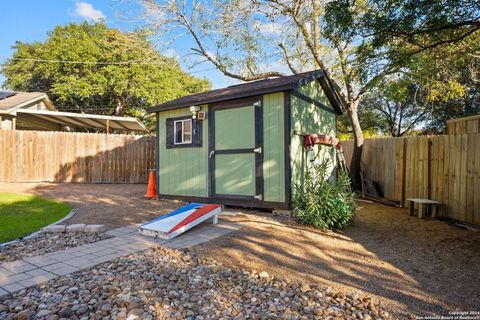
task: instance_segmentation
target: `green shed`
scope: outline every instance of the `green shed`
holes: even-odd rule
[[[157,143],[156,163],[157,191],[159,198],[173,199],[261,208],[290,209],[292,184],[302,180],[308,161],[320,161],[326,158],[332,158],[332,173],[335,159],[333,148],[321,146],[315,149],[316,156],[312,157],[303,146],[303,137],[294,132],[319,133],[336,137],[336,119],[343,111],[342,105],[330,81],[323,71],[318,70],[300,74],[251,82],[191,95],[161,104],[149,110],[156,113],[156,131]]]

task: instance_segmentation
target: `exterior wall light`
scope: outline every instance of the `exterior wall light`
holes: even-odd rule
[[[196,119],[197,117],[197,113],[200,109],[200,107],[198,106],[192,106],[190,107],[190,111],[192,114],[192,119]]]

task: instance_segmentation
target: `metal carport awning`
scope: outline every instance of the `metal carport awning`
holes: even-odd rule
[[[143,132],[147,132],[145,125],[137,119],[132,117],[125,117],[111,116],[77,113],[56,111],[52,111],[29,109],[18,109],[16,112],[18,121],[27,123],[32,122],[48,122],[63,126],[82,128],[105,129],[111,128],[119,130]]]

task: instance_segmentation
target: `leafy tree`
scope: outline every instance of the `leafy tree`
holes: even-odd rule
[[[433,104],[426,101],[426,95],[417,84],[408,79],[402,78],[398,79],[397,75],[386,80],[368,92],[364,97],[362,101],[362,108],[359,109],[359,117],[361,125],[365,138],[372,138],[380,136],[400,137],[409,134],[418,126],[424,126],[426,120],[432,110]],[[345,117],[341,117],[338,124],[339,136],[342,140],[348,140],[353,138],[351,125]]]
[[[424,121],[424,128],[426,133],[446,133],[446,121],[453,118],[462,117],[480,113],[480,34],[476,33],[466,38],[453,44],[443,45],[421,53],[412,58],[403,72],[405,76],[412,81],[422,94],[423,104],[430,105],[429,110]]]
[[[446,133],[446,124],[447,120],[457,118],[480,114],[480,79],[477,78],[480,65],[478,58],[473,58],[477,61],[471,61],[471,64],[465,65],[464,68],[456,69],[459,74],[459,78],[454,82],[455,86],[463,93],[447,99],[438,98],[433,103],[434,107],[431,114],[429,116],[425,128],[428,133],[438,134],[439,133]],[[438,86],[443,91],[447,91],[447,95],[451,95],[451,84],[447,83],[446,86]]]
[[[351,165],[352,183],[356,189],[361,189],[360,163],[364,138],[359,115],[362,98],[386,76],[397,72],[408,63],[411,57],[448,41],[453,42],[466,37],[477,30],[466,31],[460,35],[457,31],[469,27],[469,23],[461,24],[457,20],[468,21],[473,14],[466,9],[464,15],[458,16],[448,11],[441,11],[441,6],[434,7],[447,18],[429,20],[414,4],[415,0],[408,0],[409,6],[403,6],[401,0],[361,1],[336,0],[327,2],[316,0],[307,1],[299,0],[217,0],[212,2],[175,0],[134,0],[144,8],[144,16],[159,34],[170,38],[186,31],[196,43],[193,52],[212,64],[227,76],[244,81],[249,81],[320,68],[335,79],[338,84],[337,88],[346,106],[355,142]],[[428,21],[428,27],[417,37],[404,38],[402,33],[381,33],[387,28],[407,16],[409,24],[402,26],[402,31],[421,29],[423,20]],[[428,39],[428,34],[436,32],[437,27],[442,28],[445,19],[448,23],[448,32],[442,33],[442,40],[415,48],[416,41],[422,36]],[[278,65],[287,65],[290,71],[280,70]],[[404,50],[398,50],[394,47],[405,42]],[[420,0],[425,8],[432,1]],[[382,20],[382,10],[387,10],[388,16]]]
[[[477,55],[479,41],[470,41],[467,43],[461,42],[454,45],[445,46],[416,56],[400,73],[388,77],[364,96],[363,106],[359,111],[360,122],[366,137],[379,135],[400,136],[418,133],[438,134],[446,132],[446,121],[453,118],[463,117],[480,113],[480,61]],[[341,118],[338,127],[343,139],[352,139],[351,127],[347,120]]]
[[[5,86],[18,91],[38,91],[47,92],[56,106],[61,110],[113,115],[127,115],[136,116],[147,120],[144,110],[153,105],[189,94],[210,89],[210,84],[207,80],[194,77],[182,71],[179,65],[174,59],[161,56],[149,42],[146,33],[137,32],[131,33],[123,33],[116,29],[108,28],[102,23],[89,24],[85,22],[81,24],[71,24],[56,27],[45,42],[16,43],[13,57],[4,64],[1,71],[6,77]],[[153,124],[150,116],[149,125]]]
[[[469,38],[480,30],[480,5],[479,1],[463,0],[446,0],[442,1],[420,0],[378,0],[370,2],[370,8],[365,14],[359,27],[362,36],[373,38],[371,43],[373,49],[382,49],[385,43],[398,44],[388,48],[388,54],[391,59],[408,59],[411,53],[419,53],[429,49],[443,47]],[[405,52],[410,53],[405,56]]]
[[[391,137],[401,137],[408,133],[425,120],[432,111],[433,104],[427,100],[426,93],[415,83],[406,77],[398,79],[387,80],[369,92],[364,99],[364,113],[371,113],[373,117],[377,119],[376,124],[377,130]]]
[[[413,77],[417,87],[414,91],[429,92],[424,102],[435,102],[433,96],[435,85],[418,79],[420,70],[426,74],[433,71],[423,67],[422,61],[426,57],[434,57],[432,51],[452,48],[462,41],[471,41],[478,33],[480,27],[479,14],[480,4],[467,1],[450,0],[438,2],[427,0],[391,0],[363,1],[335,0],[326,5],[326,35],[337,49],[339,57],[346,57],[339,60],[343,76],[349,81],[344,81],[348,96],[353,101],[357,101],[357,106],[364,105],[363,115],[370,114],[371,107],[365,106],[369,103],[364,99],[374,90],[380,90],[384,81],[393,75],[400,76],[404,73],[409,73],[413,67],[417,67]],[[351,171],[358,170],[361,155],[362,141],[355,129],[355,123],[352,122],[355,144],[351,167]],[[439,87],[448,89],[452,97],[460,95],[457,83],[447,81],[448,85],[443,82]],[[411,93],[402,97],[403,102],[415,101],[416,95]],[[414,117],[411,119],[417,122],[426,115],[425,110],[418,110],[421,118]],[[420,105],[407,103],[411,114]],[[390,126],[396,122],[391,120],[394,113],[385,117]],[[389,96],[398,102],[399,96],[393,96]],[[416,60],[421,63],[411,63]]]

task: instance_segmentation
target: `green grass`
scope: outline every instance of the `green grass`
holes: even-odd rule
[[[50,200],[36,196],[30,195],[7,193],[0,193],[0,243],[16,239],[16,238],[27,235],[66,216],[71,211],[71,206],[60,201]]]

